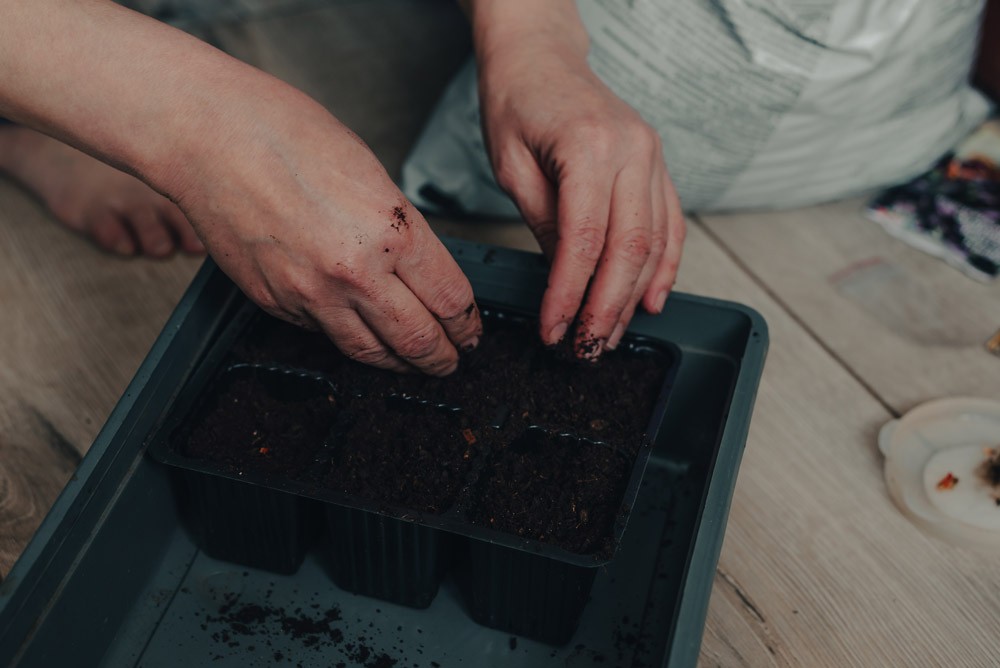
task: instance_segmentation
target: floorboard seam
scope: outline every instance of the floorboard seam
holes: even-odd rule
[[[723,238],[702,221],[700,217],[689,215],[688,219],[698,225],[718,246],[728,258],[744,271],[751,281],[762,290],[780,306],[789,316],[798,325],[853,378],[864,388],[866,392],[890,413],[895,418],[899,418],[901,413],[880,395],[875,388],[853,369],[851,365],[822,339],[814,329],[796,313],[789,303],[767,285],[759,275],[750,268],[725,242]]]

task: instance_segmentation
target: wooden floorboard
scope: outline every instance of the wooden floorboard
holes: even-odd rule
[[[1000,561],[927,539],[895,510],[884,488],[874,434],[887,419],[918,401],[950,393],[997,395],[996,359],[982,353],[982,342],[999,326],[996,288],[980,288],[932,260],[919,257],[856,216],[857,202],[792,212],[705,218],[705,226],[692,225],[678,288],[744,302],[760,310],[770,324],[771,346],[714,586],[701,657],[703,666],[887,666],[988,665],[998,650]],[[0,296],[14,325],[0,329],[0,573],[5,572],[114,404],[196,267],[195,261],[119,261],[102,254],[49,222],[34,203],[0,182]],[[212,39],[306,90],[356,128],[395,173],[439,91],[468,48],[460,17],[442,4],[386,0],[400,11],[381,14],[383,6],[355,3],[218,27]],[[436,229],[461,236],[531,248],[531,236],[517,224],[440,222]]]
[[[733,257],[889,407],[897,414],[932,398],[970,395],[1000,398],[1000,357],[989,355],[984,344],[1000,327],[1000,284],[986,285],[972,281],[949,266],[894,239],[861,215],[863,201],[855,199],[821,206],[782,212],[702,216],[706,228]]]
[[[36,202],[11,184],[0,179],[0,303],[5,311],[0,329],[0,577],[8,571],[96,435],[198,267],[201,260],[179,257],[165,261],[117,259],[97,250],[90,243],[54,223]]]
[[[702,666],[898,666],[977,665],[999,647],[994,624],[1000,613],[1000,597],[989,583],[1000,581],[1000,563],[994,558],[957,549],[926,537],[900,515],[886,493],[875,443],[877,429],[892,416],[822,344],[760,286],[750,279],[698,224],[691,226],[678,289],[739,301],[758,309],[768,321],[772,342],[736,490],[710,607],[701,657]]]

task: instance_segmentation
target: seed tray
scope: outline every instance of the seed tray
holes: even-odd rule
[[[468,410],[461,393],[470,391],[469,373],[486,396],[490,358],[470,355],[464,363],[488,367],[485,379],[477,368],[455,379],[403,378],[348,361],[322,338],[312,338],[267,317],[248,304],[180,395],[194,400],[178,404],[149,448],[151,456],[173,468],[184,518],[204,551],[213,557],[279,573],[294,573],[317,536],[312,518],[323,512],[328,521],[331,578],[343,589],[418,608],[430,606],[451,563],[463,564],[462,588],[471,617],[484,625],[558,645],[572,638],[598,568],[609,563],[625,529],[654,440],[658,433],[681,354],[671,343],[627,336],[607,364],[630,358],[662,372],[645,430],[624,443],[614,444],[580,436],[561,425],[524,423],[511,414],[510,405],[536,405],[531,397],[508,397],[485,409]],[[577,551],[483,526],[490,510],[482,496],[500,466],[544,453],[558,454],[570,471],[578,452],[598,458],[602,472],[619,472],[618,502],[593,520],[609,525],[610,540]],[[402,446],[401,458],[415,450],[408,433],[420,424],[443,449],[470,456],[451,495],[426,507],[410,506],[376,495],[361,496],[344,491],[339,468],[348,464],[337,452],[359,436],[358,417],[363,428],[378,428],[363,417],[376,408],[401,416],[400,423],[381,436]],[[288,443],[296,456],[292,472],[258,471],[275,448],[238,450],[239,463],[186,456],[185,446],[210,417],[239,418],[247,425],[255,419],[246,399],[226,394],[239,383],[289,411],[311,400],[312,412],[295,417],[322,426],[312,443]],[[232,344],[263,339],[260,331],[278,330],[280,339],[302,338],[327,355],[315,354],[317,365],[331,371],[241,362],[225,366]],[[491,306],[481,310],[488,337],[498,328],[533,338],[536,328],[521,314]],[[249,425],[239,437],[214,430],[205,436],[243,443]],[[546,368],[527,359],[531,347],[515,354],[540,374]],[[577,363],[566,365],[583,381],[591,370]],[[622,377],[621,395],[636,395]],[[524,583],[542,580],[547,586],[526,589]],[[370,395],[354,389],[363,379]],[[290,351],[300,356],[309,344]],[[298,425],[282,425],[282,431],[295,430]],[[507,591],[525,588],[517,597]],[[266,343],[260,353],[270,355]]]
[[[460,568],[445,580],[431,606],[418,610],[344,592],[331,581],[323,550],[311,549],[296,574],[279,575],[214,559],[198,548],[171,499],[171,482],[165,468],[146,456],[146,445],[181,399],[180,390],[194,376],[246,300],[210,261],[193,283],[75,475],[0,588],[0,665],[23,666],[83,665],[92,666],[361,666],[695,666],[734,483],[767,346],[767,328],[756,312],[736,304],[674,293],[661,317],[637,316],[632,333],[672,341],[683,351],[671,400],[615,559],[597,571],[590,597],[573,640],[557,648],[468,622]],[[539,256],[446,239],[481,300],[535,310],[545,286],[545,265]],[[545,587],[545,579],[528,587]]]

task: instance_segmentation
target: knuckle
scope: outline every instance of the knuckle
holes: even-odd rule
[[[575,121],[570,128],[573,137],[592,154],[596,156],[610,156],[615,149],[617,141],[613,130],[604,122],[598,119],[590,118],[585,118]]]
[[[413,360],[423,360],[432,356],[438,350],[440,334],[434,324],[419,326],[408,331],[405,337],[401,339],[396,347],[397,354],[404,359]]]
[[[342,351],[351,359],[367,365],[376,366],[380,366],[388,363],[391,359],[391,355],[390,351],[380,344],[373,342],[360,345],[356,348]]]
[[[284,278],[282,286],[283,290],[294,304],[299,305],[306,306],[315,304],[318,295],[315,286],[315,282],[306,274],[298,272],[288,273]]]
[[[450,320],[465,314],[467,310],[474,302],[474,297],[470,286],[463,280],[452,280],[439,287],[430,304],[430,309],[439,319]]]
[[[593,225],[581,225],[572,232],[574,254],[586,259],[596,261],[600,256],[603,250],[605,242],[605,231],[602,227],[598,227]]]
[[[355,267],[360,266],[347,255],[336,255],[331,262],[324,265],[321,272],[326,280],[337,284],[353,286],[361,285],[360,272]]]
[[[660,140],[659,136],[650,126],[645,123],[640,121],[633,125],[630,130],[630,140],[633,146],[643,152],[655,154],[659,150]]]
[[[665,232],[661,230],[658,230],[652,234],[650,242],[650,255],[654,257],[661,257],[667,245],[667,238]]]
[[[245,288],[245,292],[250,299],[264,310],[270,314],[281,318],[284,311],[279,304],[278,301],[269,289],[262,285],[257,284]]]
[[[640,266],[644,264],[651,254],[652,246],[652,241],[650,231],[643,229],[640,229],[631,231],[625,235],[617,246],[616,251],[617,256],[631,265],[635,265]]]

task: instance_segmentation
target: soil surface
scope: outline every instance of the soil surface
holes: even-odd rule
[[[228,362],[287,366],[326,374],[337,388],[328,396],[283,398],[280,391],[246,379],[228,384],[196,418],[184,454],[220,462],[234,471],[254,470],[304,481],[368,501],[428,513],[459,512],[467,521],[523,537],[549,542],[579,553],[602,552],[611,545],[612,531],[636,453],[646,440],[646,430],[671,359],[667,352],[627,341],[596,363],[576,359],[569,341],[551,349],[541,344],[534,321],[483,311],[484,331],[479,348],[463,354],[458,371],[446,378],[396,374],[359,364],[341,355],[326,337],[262,316],[235,345]]]
[[[332,394],[318,393],[313,397],[289,399],[279,396],[274,387],[256,377],[238,377],[220,387],[196,418],[183,448],[183,455],[217,462],[226,470],[237,474],[252,471],[266,473],[269,478],[302,478],[312,469],[315,450],[327,438],[337,414],[336,399]]]

